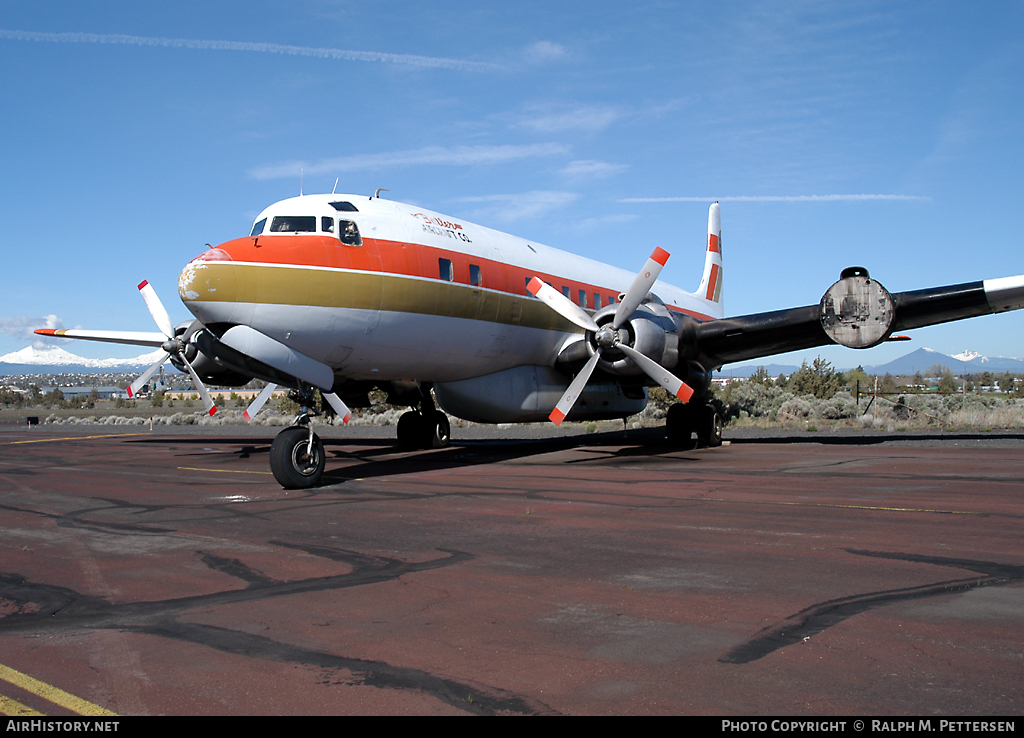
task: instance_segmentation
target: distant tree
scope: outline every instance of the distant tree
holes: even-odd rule
[[[878,389],[879,393],[895,393],[899,391],[899,387],[894,377],[891,373],[887,373],[879,380]]]
[[[1014,375],[1008,371],[998,377],[998,382],[999,388],[1002,392],[1011,393],[1014,391],[1015,385]]]
[[[759,366],[749,378],[749,381],[768,387],[769,386],[774,386],[776,383],[769,374],[764,366]]]
[[[820,399],[829,399],[845,384],[843,375],[835,372],[830,363],[818,356],[810,367],[805,360],[801,368],[790,377],[786,385],[786,390],[798,395],[812,395]]]
[[[945,369],[940,378],[938,388],[939,392],[948,393],[958,392],[960,388],[959,384],[956,379],[951,370]]]
[[[936,363],[929,368],[927,373],[929,377],[942,377],[946,373],[951,373],[950,369],[942,364]]]

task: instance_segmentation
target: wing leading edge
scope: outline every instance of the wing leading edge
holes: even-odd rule
[[[823,305],[819,304],[764,313],[721,319],[703,323],[695,328],[695,347],[699,355],[697,359],[710,370],[726,364],[792,351],[836,344],[823,327],[822,320]],[[1024,307],[1024,275],[892,294],[894,316],[887,333],[916,328],[1017,309]]]

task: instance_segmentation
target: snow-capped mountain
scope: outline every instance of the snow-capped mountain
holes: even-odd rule
[[[140,370],[150,366],[167,354],[160,349],[132,358],[120,359],[89,359],[75,355],[59,347],[45,345],[41,347],[29,346],[21,350],[0,356],[0,374],[53,373],[114,372]]]

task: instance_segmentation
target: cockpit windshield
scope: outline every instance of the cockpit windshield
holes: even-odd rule
[[[270,232],[316,232],[316,216],[275,216],[271,224]]]
[[[255,223],[249,236],[257,236],[262,234],[268,218],[263,218]]]

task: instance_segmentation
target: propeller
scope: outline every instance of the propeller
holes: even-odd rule
[[[205,386],[185,356],[185,343],[174,335],[174,327],[167,312],[152,286],[145,279],[138,287],[148,309],[161,332],[167,338],[160,346],[168,355],[149,368],[132,383],[128,389],[129,397],[134,397],[160,367],[173,356],[178,358],[188,370],[193,382],[201,397],[209,415],[214,415],[217,409]]]
[[[591,316],[557,290],[535,277],[528,283],[528,290],[560,315],[576,325],[594,334],[595,351],[564,393],[548,418],[559,426],[572,408],[585,387],[605,350],[616,350],[626,355],[651,379],[686,403],[693,394],[693,390],[667,369],[627,344],[630,336],[622,327],[645,299],[669,257],[669,253],[660,248],[656,248],[619,302],[611,322],[603,326],[598,325]]]

